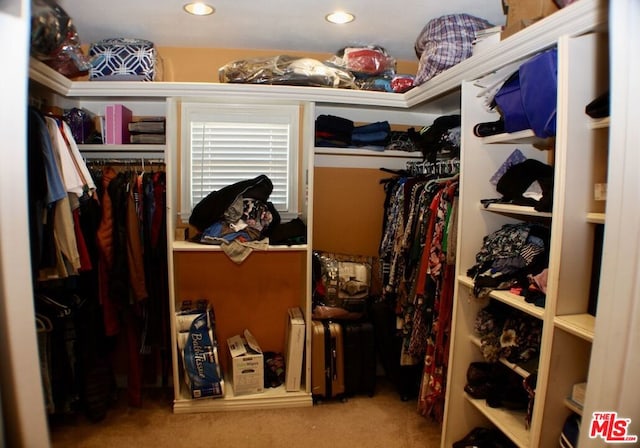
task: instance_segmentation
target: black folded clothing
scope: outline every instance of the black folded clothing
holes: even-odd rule
[[[609,116],[610,112],[610,93],[611,92],[607,91],[596,98],[588,104],[585,108],[585,113],[594,119],[599,118],[603,118]]]
[[[316,132],[333,135],[334,139],[343,140],[341,141],[350,142],[352,133],[354,128],[354,124],[351,120],[344,118],[331,115],[319,115],[316,119]]]

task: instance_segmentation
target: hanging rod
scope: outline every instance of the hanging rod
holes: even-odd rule
[[[148,164],[153,165],[165,165],[164,159],[157,159],[135,158],[120,159],[106,158],[93,158],[89,160],[85,160],[86,165],[92,165],[96,164],[103,165],[125,165],[136,166]]]
[[[436,175],[450,175],[460,173],[460,160],[456,158],[449,159],[441,159],[433,162],[427,161],[406,161],[406,170],[412,175],[423,175],[427,174]]]

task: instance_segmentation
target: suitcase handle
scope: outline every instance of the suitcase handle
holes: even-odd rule
[[[335,340],[332,341],[331,358],[331,372],[333,373],[333,377],[332,380],[335,381],[337,380],[337,351],[335,347]]]

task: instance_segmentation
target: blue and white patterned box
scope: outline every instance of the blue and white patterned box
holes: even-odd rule
[[[89,80],[115,80],[130,81],[134,80],[153,81],[156,77],[156,66],[157,54],[154,44],[148,40],[124,38],[114,38],[104,40],[91,44],[89,53],[92,58],[92,66],[89,72]]]

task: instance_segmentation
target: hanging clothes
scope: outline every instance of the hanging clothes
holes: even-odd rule
[[[458,179],[451,170],[446,170],[446,177],[434,172],[409,175],[405,171],[400,177],[386,180],[386,190],[384,226],[380,247],[381,273],[383,281],[383,299],[393,303],[397,322],[396,330],[402,339],[402,344],[399,362],[401,366],[422,365],[423,370],[418,399],[418,412],[441,421],[444,407],[444,396],[453,293],[455,240],[449,237],[455,234]]]
[[[102,218],[96,234],[99,257],[99,296],[104,312],[104,324],[106,335],[115,336],[124,331],[127,348],[128,381],[127,385],[129,404],[136,406],[141,406],[142,377],[145,369],[143,355],[149,355],[155,350],[161,358],[163,384],[168,381],[167,347],[169,338],[161,336],[170,332],[166,328],[168,320],[168,285],[166,263],[166,229],[165,210],[166,188],[164,171],[145,172],[139,173],[125,165],[118,170],[107,164],[93,169],[92,174],[101,185]],[[148,361],[146,367],[155,372],[155,362]]]
[[[129,405],[141,406],[141,392],[145,370],[151,371],[156,385],[155,366],[162,365],[163,386],[168,384],[170,360],[168,293],[165,205],[166,189],[164,171],[156,164],[152,172],[131,170],[133,163],[100,164],[100,168],[89,167],[82,157],[68,126],[60,118],[46,115],[29,108],[29,154],[30,229],[32,240],[32,263],[36,306],[42,377],[45,388],[46,408],[51,415],[75,413],[82,410],[93,422],[103,419],[112,400],[115,385],[114,362],[123,358],[118,352],[122,347],[127,353],[127,385]],[[58,309],[50,306],[54,302],[67,307],[71,312],[57,316]],[[125,347],[118,346],[124,339]]]

